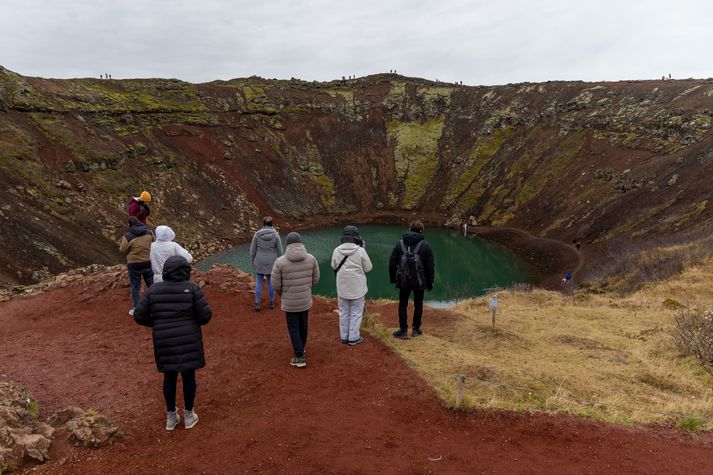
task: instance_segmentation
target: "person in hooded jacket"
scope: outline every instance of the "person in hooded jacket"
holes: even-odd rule
[[[161,282],[164,264],[169,257],[174,256],[182,256],[190,264],[193,260],[192,255],[185,249],[173,240],[176,236],[174,231],[169,226],[161,225],[156,228],[156,241],[151,244],[150,255],[151,264],[154,275],[154,282]]]
[[[406,248],[414,251],[420,242],[422,242],[417,253],[424,267],[425,277],[422,285],[414,287],[401,287],[397,280],[397,276],[401,259],[404,253],[400,242],[396,244],[390,256],[389,265],[390,282],[395,284],[399,291],[399,329],[392,334],[396,337],[402,339],[408,339],[408,316],[407,312],[408,300],[412,291],[414,296],[414,311],[412,329],[412,336],[416,337],[422,334],[421,325],[422,321],[424,293],[425,290],[431,291],[433,287],[435,268],[433,251],[423,237],[424,225],[419,219],[409,223],[409,230],[401,237]]]
[[[291,365],[300,368],[306,367],[305,353],[308,331],[308,313],[312,305],[312,287],[318,283],[320,276],[319,268],[315,257],[307,252],[299,234],[295,232],[287,234],[285,254],[276,260],[271,271],[273,287],[281,297],[281,308],[285,313],[288,331],[293,348],[294,356],[290,361]]]
[[[334,249],[331,261],[331,267],[335,270],[337,294],[338,293],[340,338],[342,343],[354,346],[363,343],[364,339],[360,335],[360,330],[364,308],[365,296],[368,290],[367,285],[366,273],[372,270],[372,263],[363,245],[363,241],[356,226],[346,226],[343,231],[340,246]]]
[[[133,215],[128,218],[129,228],[120,241],[119,251],[126,255],[132,305],[129,314],[133,315],[135,308],[139,302],[141,282],[142,277],[148,289],[153,283],[153,272],[150,260],[150,250],[154,237],[153,233]]]
[[[142,191],[139,197],[132,197],[132,198],[127,208],[127,212],[129,216],[134,216],[138,218],[141,223],[146,224],[150,211],[148,204],[152,198],[148,191]]]
[[[212,311],[205,299],[202,291],[198,285],[189,281],[191,269],[190,264],[181,256],[171,256],[166,260],[163,270],[163,281],[151,286],[142,298],[135,310],[134,319],[138,324],[152,328],[152,337],[156,364],[159,372],[164,373],[163,392],[167,410],[166,430],[172,430],[177,426],[181,419],[176,408],[176,398],[177,380],[180,373],[183,384],[184,406],[184,427],[189,430],[197,424],[198,418],[194,408],[196,389],[195,370],[205,366],[205,359],[201,326],[207,324],[212,316]]]
[[[263,227],[254,234],[251,244],[250,250],[252,269],[256,276],[255,299],[255,311],[260,311],[263,286],[263,281],[267,280],[268,296],[268,308],[274,309],[274,298],[275,292],[271,280],[271,272],[275,260],[283,254],[282,242],[279,235],[273,226],[272,216],[263,218]]]

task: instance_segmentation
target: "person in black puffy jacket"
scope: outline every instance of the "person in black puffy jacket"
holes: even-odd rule
[[[194,283],[188,281],[192,267],[183,256],[171,256],[166,261],[162,271],[163,282],[153,284],[143,296],[134,313],[134,318],[137,323],[152,328],[155,360],[159,371],[164,373],[163,390],[168,412],[166,430],[172,430],[181,422],[176,407],[176,391],[178,374],[181,374],[185,404],[184,423],[186,429],[192,428],[198,421],[198,417],[194,410],[194,402],[196,390],[195,370],[205,366],[201,326],[209,322],[212,316],[212,311],[205,299],[202,290]]]

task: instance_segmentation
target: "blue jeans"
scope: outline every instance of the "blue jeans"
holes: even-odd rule
[[[127,264],[129,277],[131,292],[132,308],[134,308],[138,305],[140,297],[140,289],[142,276],[147,288],[153,284],[153,273],[150,261],[148,262]]]
[[[267,280],[268,293],[269,299],[269,304],[274,304],[274,298],[275,292],[272,286],[271,282],[271,278],[270,274],[263,274],[257,273],[256,276],[255,299],[255,303],[260,303],[262,295],[263,285],[263,279]]]

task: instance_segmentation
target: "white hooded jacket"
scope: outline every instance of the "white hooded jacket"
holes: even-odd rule
[[[337,273],[336,278],[337,293],[339,297],[350,300],[360,298],[365,296],[368,290],[367,285],[366,273],[372,270],[372,264],[366,250],[362,247],[354,243],[347,242],[340,245],[334,250],[331,262],[332,269],[336,269],[340,264],[346,255],[347,259]]]
[[[177,243],[173,242],[176,233],[168,226],[162,225],[157,227],[155,233],[156,237],[156,241],[151,244],[150,253],[150,259],[155,283],[163,281],[162,276],[164,264],[169,257],[176,255],[184,257],[190,264],[193,260],[192,255]]]

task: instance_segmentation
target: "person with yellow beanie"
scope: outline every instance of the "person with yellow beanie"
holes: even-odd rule
[[[150,210],[147,203],[151,202],[151,194],[147,191],[142,191],[139,197],[132,197],[132,198],[128,206],[128,216],[135,216],[142,224],[146,224],[147,218],[150,214]]]

